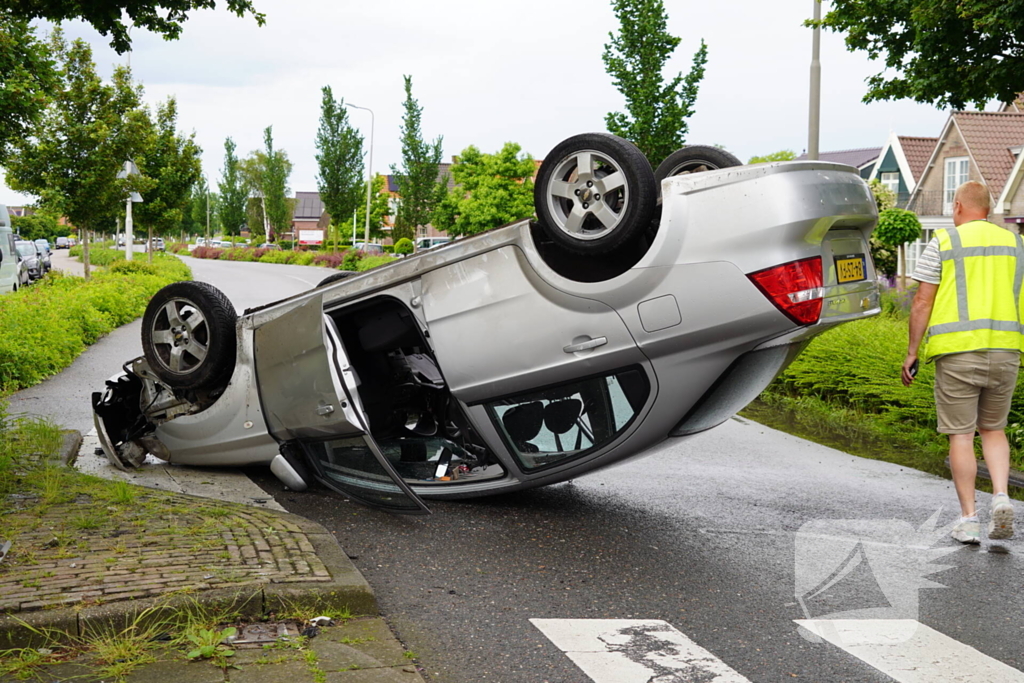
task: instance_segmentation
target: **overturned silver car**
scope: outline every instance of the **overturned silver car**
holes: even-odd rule
[[[315,481],[368,504],[404,512],[426,512],[423,498],[458,498],[493,494],[559,482],[640,454],[666,439],[686,437],[719,425],[752,400],[814,337],[832,326],[878,313],[879,295],[867,241],[878,217],[872,194],[853,168],[824,162],[790,162],[738,167],[701,147],[682,148],[655,170],[629,142],[606,134],[583,134],[557,145],[542,164],[535,191],[536,222],[524,221],[439,247],[361,275],[334,274],[312,291],[236,315],[230,302],[215,287],[199,282],[172,283],[154,296],[143,319],[143,356],[130,362],[93,397],[95,420],[106,455],[118,468],[138,467],[148,453],[172,463],[219,466],[265,464],[290,488],[300,490]]]

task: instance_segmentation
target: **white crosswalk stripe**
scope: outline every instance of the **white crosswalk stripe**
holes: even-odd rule
[[[972,648],[914,620],[796,620],[797,624],[823,639],[842,649],[901,683],[945,683],[952,680],[961,683],[1024,683],[1024,674]]]
[[[582,619],[530,619],[531,623],[536,627],[574,662],[594,683],[656,683],[664,681],[698,680],[709,683],[750,683],[748,679],[742,676],[668,623],[659,620]]]

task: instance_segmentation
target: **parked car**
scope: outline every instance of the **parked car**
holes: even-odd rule
[[[61,236],[55,239],[55,249],[68,249],[71,245],[68,237]]]
[[[8,211],[5,205],[0,205],[0,294],[15,292],[20,287],[29,283],[29,276],[27,267],[23,262],[15,246],[15,240]]]
[[[50,271],[52,267],[51,260],[51,252],[49,242],[45,239],[38,239],[34,241],[39,252],[44,273]]]
[[[655,170],[634,145],[608,134],[583,134],[558,144],[544,160],[534,189],[538,222],[523,220],[370,271],[326,280],[308,292],[246,311],[240,318],[224,294],[205,282],[170,284],[153,297],[142,320],[142,356],[131,361],[93,397],[94,418],[105,455],[124,470],[139,465],[148,453],[176,464],[222,466],[265,464],[294,491],[315,481],[362,502],[401,512],[426,512],[424,499],[480,496],[556,483],[633,457],[668,439],[686,438],[719,425],[752,400],[817,335],[839,324],[879,313],[879,291],[867,240],[877,221],[876,201],[855,168],[823,161],[784,162],[745,167],[701,162],[699,170],[685,166],[701,150],[679,149]]]
[[[443,245],[450,242],[452,238],[446,237],[425,237],[416,241],[416,250],[420,251]]]
[[[31,280],[41,279],[45,273],[40,254],[38,248],[35,243],[25,240],[19,240],[15,242],[15,247],[22,260]]]
[[[383,255],[386,253],[382,245],[372,243],[360,242],[353,243],[353,248],[362,252],[367,255]]]
[[[165,244],[163,239],[158,237],[154,237],[152,241],[152,246],[154,251],[165,251]],[[149,243],[147,240],[146,245],[147,251],[149,248]]]
[[[261,249],[278,250],[282,250],[281,245],[274,243],[263,243],[257,247]]]

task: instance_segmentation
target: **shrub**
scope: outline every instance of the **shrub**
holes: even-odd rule
[[[402,238],[393,246],[394,253],[405,255],[413,253],[414,249],[414,243],[408,238]]]
[[[180,242],[175,242],[167,246],[167,250],[172,253],[177,254],[188,254],[188,243]]]
[[[344,252],[340,253],[324,253],[318,254],[313,258],[313,265],[324,266],[337,269],[341,264],[344,257]]]
[[[359,265],[365,255],[363,251],[353,249],[345,252],[342,262],[341,268],[345,270],[350,270],[355,271],[360,270]]]
[[[294,252],[294,257],[291,262],[292,263],[298,265],[310,265],[313,263],[315,256],[312,252],[304,251]]]
[[[173,256],[154,255],[154,264],[122,261],[107,271],[98,272],[88,281],[54,272],[32,287],[0,297],[0,391],[8,392],[31,386],[69,366],[87,346],[115,328],[140,316],[153,294],[165,285],[175,281],[191,279],[190,269]]]
[[[356,269],[361,272],[369,270],[389,264],[397,260],[396,257],[384,255],[382,256],[366,256],[360,260]]]

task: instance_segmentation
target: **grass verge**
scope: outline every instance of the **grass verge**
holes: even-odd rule
[[[31,386],[69,366],[86,347],[114,329],[142,315],[149,300],[160,288],[175,281],[191,279],[191,270],[174,256],[155,255],[154,264],[113,259],[109,268],[95,273],[89,281],[54,271],[31,287],[0,297],[0,393],[4,394]]]

